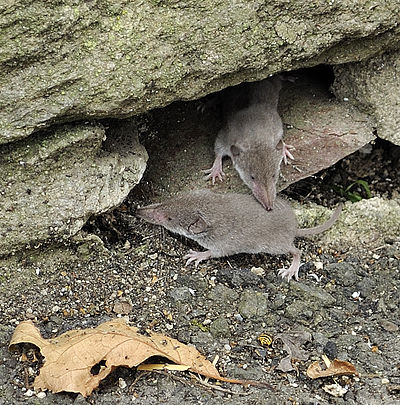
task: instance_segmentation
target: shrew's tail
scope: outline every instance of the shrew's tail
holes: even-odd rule
[[[343,203],[339,203],[339,204],[329,220],[328,220],[324,223],[315,227],[309,228],[298,229],[296,235],[301,237],[305,236],[309,236],[321,233],[329,229],[335,222],[338,218],[341,212],[343,207]]]

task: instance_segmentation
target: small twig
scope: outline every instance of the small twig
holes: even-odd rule
[[[237,392],[214,385],[203,380],[198,376],[192,373],[188,373],[192,379],[192,381],[198,385],[202,386],[203,388],[207,388],[211,390],[215,390],[227,393],[233,395],[237,395],[246,396],[250,394],[250,392]],[[173,373],[170,373],[165,370],[153,370],[152,372],[167,376],[175,380],[187,385],[189,384],[188,380],[185,378],[177,375]]]
[[[385,245],[381,246],[380,246],[376,248],[372,249],[372,251],[376,251],[382,249],[386,247]]]
[[[360,377],[365,378],[382,378],[382,375],[381,374],[373,373],[364,373],[366,374],[362,373],[362,375],[360,372]]]
[[[191,377],[195,379],[195,381],[201,385],[202,386],[215,390],[227,393],[234,395],[238,395],[245,396],[250,395],[250,392],[235,392],[231,390],[215,385],[211,384],[204,380],[202,380],[200,376],[197,376],[191,373],[190,372]]]

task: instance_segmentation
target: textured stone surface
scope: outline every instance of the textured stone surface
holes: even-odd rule
[[[259,318],[264,316],[268,311],[268,298],[267,294],[259,292],[253,292],[245,291],[241,296],[240,300],[238,304],[238,312],[245,318]]]
[[[386,0],[373,4],[351,0],[336,2],[297,0],[293,1],[277,0],[272,2],[250,1],[148,1],[117,1],[83,2],[72,0],[61,2],[53,0],[40,1],[22,0],[18,2],[3,2],[0,9],[0,142],[4,143],[24,137],[41,128],[57,123],[89,118],[125,117],[181,99],[192,99],[241,81],[259,79],[271,73],[324,63],[343,63],[360,60],[398,44],[400,14],[398,1]]]
[[[51,242],[67,239],[79,231],[90,215],[103,212],[121,203],[131,189],[140,179],[144,171],[147,154],[143,147],[138,143],[136,126],[131,122],[112,122],[107,132],[102,125],[85,125],[61,126],[52,131],[44,132],[12,144],[8,144],[0,146],[0,224],[0,255],[8,253],[28,245],[32,247],[44,241]]]
[[[364,110],[375,118],[378,136],[400,146],[400,51],[395,52],[386,53],[358,63],[352,63],[335,67],[335,82],[333,86],[333,90],[338,97],[342,99],[346,99],[351,103]]]
[[[342,101],[333,99],[331,94],[316,81],[309,77],[302,77],[282,91],[280,106],[281,113],[285,127],[285,142],[296,147],[292,152],[295,159],[288,165],[282,165],[282,175],[278,185],[281,190],[293,183],[316,173],[331,166],[344,157],[356,151],[375,138],[373,131],[372,120],[365,114]]]
[[[229,337],[230,335],[229,325],[228,321],[224,318],[217,318],[210,326],[210,333],[211,333],[213,337]]]
[[[400,199],[387,200],[377,197],[365,199],[356,203],[346,202],[343,211],[338,220],[332,228],[322,234],[315,236],[321,244],[329,244],[338,248],[356,241],[358,245],[367,248],[377,248],[386,241],[391,240],[396,240],[400,234]],[[328,218],[331,211],[324,207],[313,205],[309,205],[306,210],[301,208],[295,210],[301,227],[309,227],[314,226]]]
[[[30,244],[67,238],[77,232],[91,214],[101,213],[121,202],[140,178],[144,169],[145,153],[137,144],[121,148],[118,142],[104,154],[114,135],[112,122],[107,141],[101,146],[104,130],[100,125],[76,124],[88,119],[124,118],[179,100],[193,99],[244,80],[258,80],[272,73],[325,63],[336,64],[359,61],[399,46],[399,4],[388,0],[372,6],[349,0],[329,3],[299,0],[288,3],[282,0],[272,2],[246,1],[231,2],[159,1],[103,1],[95,3],[70,0],[63,2],[22,0],[0,4],[0,143],[1,187],[0,209],[1,231],[0,253],[6,253]],[[297,147],[295,164],[284,169],[284,186],[328,166],[373,138],[370,124],[365,116],[338,103],[332,103],[318,92],[310,96],[306,91],[297,104],[283,105],[283,116],[288,128],[287,138]],[[191,173],[181,170],[183,176],[176,181],[161,159],[156,162],[162,169],[161,180],[168,176],[175,190],[197,184],[186,181],[194,171],[206,167],[203,152],[206,145],[200,137],[201,149],[190,148],[203,162],[175,155],[170,157],[191,165]],[[382,120],[382,128],[394,128],[394,120]],[[391,89],[379,87],[382,97]],[[290,90],[286,98],[296,100]],[[175,153],[187,153],[184,146]],[[39,132],[50,127],[50,132]]]

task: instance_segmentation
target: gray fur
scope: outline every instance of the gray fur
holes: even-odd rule
[[[279,175],[280,165],[286,150],[282,141],[283,131],[282,122],[277,110],[281,81],[280,77],[276,76],[259,82],[243,84],[225,91],[222,97],[222,109],[223,125],[217,136],[214,149],[216,157],[213,167],[206,171],[214,183],[216,176],[222,180],[222,156],[229,156],[232,160],[235,168],[244,182],[252,191],[254,195],[266,209],[271,209],[276,195],[276,185]]]
[[[296,217],[288,202],[277,197],[273,211],[267,211],[250,195],[231,193],[224,194],[216,193],[206,190],[197,190],[180,194],[159,204],[155,204],[138,209],[136,214],[147,221],[162,226],[171,231],[185,236],[195,241],[208,251],[203,253],[193,252],[187,256],[189,258],[188,262],[196,260],[196,264],[202,260],[212,257],[219,257],[228,256],[240,253],[260,253],[279,254],[292,253],[294,257],[294,263],[289,270],[282,271],[283,276],[289,279],[293,276],[297,277],[298,267],[300,263],[300,251],[293,245],[294,239],[304,230],[298,230]],[[329,220],[330,226],[335,221]],[[318,232],[318,227],[312,228]],[[335,218],[339,215],[339,210]]]

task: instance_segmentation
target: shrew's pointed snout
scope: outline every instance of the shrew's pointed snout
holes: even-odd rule
[[[137,208],[135,212],[136,216],[154,224],[162,224],[165,220],[165,215],[162,209],[161,204],[154,204],[143,207]]]
[[[274,186],[270,188],[266,188],[262,186],[255,186],[254,190],[253,191],[254,195],[256,198],[264,208],[268,211],[272,210],[275,201],[276,195],[276,191],[275,186]]]

